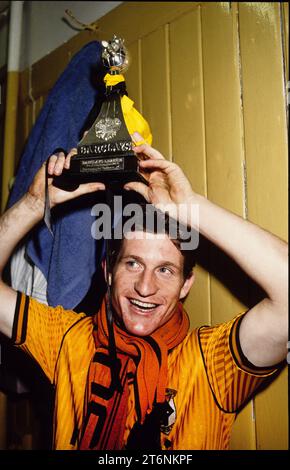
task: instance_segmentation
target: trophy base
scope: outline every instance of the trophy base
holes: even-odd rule
[[[67,191],[74,191],[80,184],[90,182],[100,182],[110,186],[122,188],[127,183],[133,181],[141,182],[148,185],[147,180],[138,172],[138,159],[133,154],[120,156],[114,155],[106,158],[98,157],[85,157],[77,155],[71,159],[70,165],[70,169],[64,169],[62,175],[54,178],[53,185]]]

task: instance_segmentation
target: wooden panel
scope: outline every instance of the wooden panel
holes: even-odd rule
[[[256,450],[256,439],[255,424],[253,412],[253,401],[250,401],[244,409],[238,415],[234,424],[231,437],[230,444],[230,450]]]
[[[19,95],[19,100],[21,105],[24,105],[25,101],[26,100],[27,100],[29,93],[30,71],[30,69],[28,68],[21,72],[20,71],[20,76]]]
[[[198,9],[190,13],[171,23],[170,28],[170,62],[172,121],[173,153],[174,159],[180,165],[192,184],[193,187],[197,192],[206,196],[207,192],[206,181],[206,176],[204,114],[203,103],[204,105],[201,47],[200,20],[200,10]],[[191,47],[187,46],[191,43]]]
[[[69,61],[69,55],[67,49],[60,47],[55,50],[53,54],[48,55],[36,63],[32,67],[31,76],[33,96],[34,100],[38,98],[51,89],[60,75],[66,67]],[[47,71],[47,74],[43,73]]]
[[[160,150],[166,158],[171,158],[170,111],[169,94],[168,53],[168,49],[166,26],[152,33],[142,40],[142,85],[143,115],[148,121],[150,125],[154,141],[154,146]]]
[[[287,154],[286,131],[285,99],[284,90],[279,4],[273,3],[247,3],[239,2],[239,9],[242,68],[246,156],[248,180],[248,209],[249,219],[283,238],[287,238]],[[259,449],[276,449],[287,448],[287,435],[288,431],[287,388],[285,376],[282,376],[261,395],[257,396],[255,403],[257,426],[257,441]]]
[[[33,105],[32,103],[25,105],[25,138],[29,138],[28,137],[33,125]]]
[[[4,211],[5,209],[9,194],[9,189],[13,179],[15,167],[15,157],[16,141],[15,137],[17,134],[18,90],[19,90],[20,74],[18,71],[11,71],[7,73],[7,87],[5,107],[4,138],[3,158],[2,167],[2,184],[1,211]]]
[[[193,187],[198,193],[206,195],[207,191],[206,182],[206,172],[204,130],[203,87],[201,45],[200,16],[200,8],[184,15],[170,24],[170,63],[172,122],[173,160],[179,164],[191,182]],[[191,326],[195,327],[210,323],[209,286],[209,273],[199,264],[195,269],[195,282],[186,301],[185,306],[191,321]]]
[[[129,97],[134,101],[134,107],[140,112],[142,112],[142,83],[141,78],[142,74],[141,67],[141,42],[142,41],[138,40],[128,46],[128,50],[130,59],[130,64],[127,72],[125,72],[125,78]]]
[[[198,7],[199,2],[125,2],[107,14],[98,21],[99,29],[97,36],[101,38],[110,39],[117,29],[120,36],[126,39],[127,44],[129,44],[137,39],[147,35],[175,19],[179,16],[189,11]]]
[[[205,112],[206,146],[208,193],[209,199],[218,204],[239,215],[243,216],[245,211],[243,171],[244,152],[243,147],[243,126],[240,97],[241,93],[239,70],[238,34],[236,22],[236,5],[224,2],[218,3],[206,4],[202,6],[202,36],[205,98]],[[210,296],[212,324],[217,324],[228,320],[244,309],[247,298],[247,279],[234,263],[215,247],[210,247],[211,258],[210,269],[215,274],[211,276],[211,289]],[[251,413],[251,406],[247,406],[241,414],[235,425],[231,443],[232,448],[239,449],[255,449],[255,431]]]
[[[240,95],[239,62],[235,8],[230,8],[224,3],[214,3],[202,7],[203,64],[204,68],[205,110],[206,144],[208,195],[209,199],[227,209],[242,216],[244,212],[243,189],[243,152],[242,121]],[[217,323],[230,319],[244,307],[217,279],[213,278],[211,292],[212,314],[212,322]],[[232,265],[223,255],[218,253],[212,253],[213,259],[213,269],[221,266],[221,274],[228,268],[226,279],[222,278],[223,283],[230,279],[236,271],[236,265]]]
[[[27,107],[30,103],[29,92],[29,69],[25,69],[24,71],[20,72],[19,97],[19,102],[17,124],[17,136],[16,141],[15,164],[15,168],[17,168],[18,162],[23,152],[26,141],[29,131],[27,123]]]
[[[39,113],[41,110],[43,106],[43,102],[44,102],[43,96],[41,96],[36,100],[35,105],[35,110],[34,123],[35,123],[39,114]]]
[[[240,21],[243,91],[245,132],[245,141],[248,182],[248,207],[249,219],[286,240],[287,234],[287,145],[285,103],[283,73],[279,4],[271,3],[240,3]]]
[[[284,55],[285,65],[286,77],[286,81],[290,80],[289,79],[289,4],[288,2],[284,2],[281,6],[282,10],[281,15],[282,13],[283,23],[283,39]]]
[[[33,98],[37,99],[41,96],[46,95],[54,85],[57,80],[68,64],[73,55],[79,51],[84,45],[94,40],[97,40],[95,34],[90,31],[82,31],[65,44],[59,47],[49,54],[31,66],[31,86],[33,93]]]
[[[269,449],[267,450],[285,450],[289,448],[288,433],[288,388],[288,372],[286,368],[277,379],[267,389],[255,397],[256,422],[257,444],[257,450]]]

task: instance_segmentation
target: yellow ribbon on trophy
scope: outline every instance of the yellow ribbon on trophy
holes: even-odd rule
[[[142,145],[144,143],[152,144],[152,136],[150,128],[148,122],[144,118],[134,107],[134,103],[127,95],[123,95],[121,99],[121,105],[124,118],[128,131],[131,136],[136,132],[142,136],[143,140],[137,142],[133,141],[136,146]],[[106,87],[114,86],[126,80],[122,74],[112,75],[109,73],[105,75],[104,80]]]

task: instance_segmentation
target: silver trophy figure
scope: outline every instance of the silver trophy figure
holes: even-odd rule
[[[102,41],[102,45],[103,49],[102,56],[103,63],[110,71],[110,73],[124,73],[127,69],[129,65],[129,55],[127,50],[124,45],[124,40],[114,35],[112,40],[108,42],[106,41]]]

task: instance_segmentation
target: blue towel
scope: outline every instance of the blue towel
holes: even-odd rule
[[[97,41],[93,41],[83,47],[72,59],[52,89],[38,118],[32,130],[20,162],[15,181],[8,202],[8,208],[21,198],[31,183],[36,172],[44,161],[51,155],[56,148],[62,148],[67,151],[76,146],[86,126],[87,119],[92,109],[98,111],[103,96],[102,79],[105,73],[101,60],[101,44]],[[91,235],[91,226],[94,220],[91,215],[91,207],[105,196],[100,193],[87,195],[54,208],[53,238],[43,221],[34,231],[27,243],[27,253],[31,260],[42,272],[47,280],[47,298],[50,306],[61,305],[68,309],[72,309],[79,304],[86,294],[90,286],[93,276],[100,264],[103,248],[103,242],[94,240]],[[94,83],[94,79],[99,80],[99,85]]]

